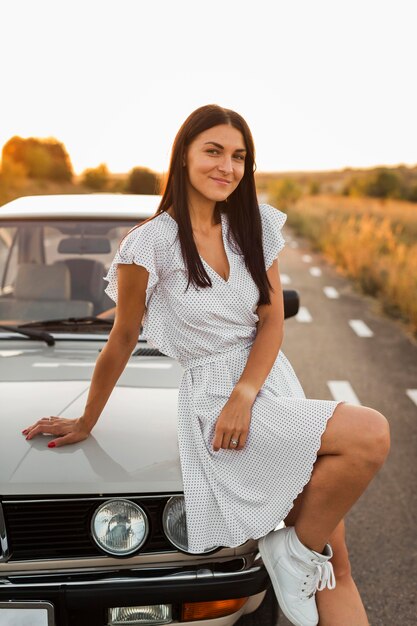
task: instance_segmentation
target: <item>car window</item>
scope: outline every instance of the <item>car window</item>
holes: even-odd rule
[[[17,226],[0,227],[0,295],[6,295],[12,293],[14,282],[16,277],[17,257],[17,245],[15,245],[17,237]]]
[[[107,283],[103,280],[113,259],[122,238],[138,222],[125,220],[67,220],[33,220],[0,222],[0,323],[11,324],[60,318],[105,315],[114,316],[114,302],[103,292]]]
[[[45,263],[50,264],[75,258],[82,258],[100,262],[108,269],[121,240],[131,226],[107,225],[102,229],[100,224],[82,222],[76,225],[48,226],[44,226]],[[109,244],[109,249],[108,253],[98,250],[88,252],[88,243],[93,244],[99,240],[107,240]],[[87,243],[85,251],[81,252],[78,246],[82,240]],[[67,252],[59,249],[64,241],[69,244]]]

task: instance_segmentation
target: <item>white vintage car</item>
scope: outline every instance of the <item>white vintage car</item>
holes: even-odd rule
[[[219,548],[198,555],[187,553],[187,531],[176,425],[177,395],[183,367],[147,344],[142,334],[91,436],[83,443],[50,450],[44,435],[27,442],[20,431],[41,417],[52,415],[73,418],[82,414],[96,358],[107,340],[114,318],[114,303],[104,292],[104,277],[123,235],[135,224],[155,213],[161,197],[117,194],[23,196],[0,207],[0,386],[1,419],[0,454],[0,626],[77,626],[186,624],[275,626],[279,610],[254,539],[236,548]],[[285,291],[286,318],[299,310],[297,292]]]

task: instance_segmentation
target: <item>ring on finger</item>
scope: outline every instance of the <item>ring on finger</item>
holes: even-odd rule
[[[230,442],[232,446],[237,446],[238,444],[238,439],[231,439],[231,441]]]

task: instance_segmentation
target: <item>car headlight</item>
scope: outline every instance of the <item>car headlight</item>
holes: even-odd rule
[[[165,506],[163,513],[163,526],[165,534],[171,543],[176,547],[185,552],[188,552],[188,544],[186,519],[185,500],[183,496],[173,496],[168,501]],[[206,549],[203,553],[210,552],[220,549],[216,546],[211,548]]]
[[[91,530],[93,538],[99,547],[106,552],[115,556],[122,556],[129,555],[136,551],[145,541],[148,535],[149,527],[146,514],[140,506],[128,500],[119,498],[106,501],[98,507],[93,516],[91,523]]]

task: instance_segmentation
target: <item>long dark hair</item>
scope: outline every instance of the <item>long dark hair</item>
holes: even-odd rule
[[[254,144],[251,132],[244,118],[235,111],[214,104],[210,104],[201,107],[192,112],[180,127],[173,144],[168,172],[166,177],[161,201],[155,215],[138,226],[152,219],[172,206],[174,215],[178,225],[178,232],[182,255],[188,271],[188,287],[191,281],[196,287],[212,287],[212,282],[203,265],[192,234],[192,228],[188,206],[186,172],[182,165],[187,146],[201,133],[217,125],[228,124],[240,131],[245,143],[246,152],[244,175],[237,187],[225,202],[217,202],[215,208],[216,218],[223,212],[227,214],[231,233],[244,259],[246,266],[258,288],[260,293],[258,304],[270,304],[269,289],[273,289],[266,274],[262,240],[262,226],[255,185],[254,174],[256,169]]]

